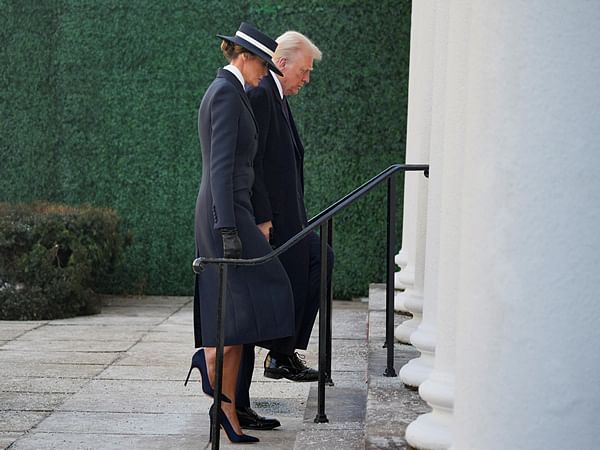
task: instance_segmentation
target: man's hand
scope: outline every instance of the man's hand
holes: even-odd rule
[[[268,221],[257,225],[260,231],[268,242],[270,241],[271,234],[272,230],[272,221]]]

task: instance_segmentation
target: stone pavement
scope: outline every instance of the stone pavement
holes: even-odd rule
[[[212,400],[201,393],[198,370],[193,372],[194,383],[183,386],[193,351],[191,297],[106,297],[102,314],[54,321],[0,321],[0,448],[19,449],[208,449],[208,410]],[[386,378],[381,375],[385,367],[385,350],[381,348],[384,334],[384,316],[380,300],[372,300],[370,309],[365,302],[334,301],[332,377],[336,385],[326,390],[326,413],[330,423],[314,424],[317,407],[317,384],[263,378],[261,367],[266,351],[257,348],[257,367],[251,393],[254,408],[261,413],[278,417],[283,427],[274,431],[249,432],[262,440],[252,448],[279,449],[405,449],[404,429],[417,415],[428,410],[416,392],[406,389],[398,378]],[[305,357],[307,364],[317,368],[318,330],[316,325]],[[418,355],[411,346],[396,345],[396,371],[407,360]],[[221,433],[221,448],[234,448]],[[370,297],[381,298],[381,289],[376,287]]]

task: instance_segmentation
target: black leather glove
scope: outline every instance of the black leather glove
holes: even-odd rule
[[[227,258],[240,259],[242,252],[242,244],[238,234],[237,228],[220,228],[223,244],[223,257]]]

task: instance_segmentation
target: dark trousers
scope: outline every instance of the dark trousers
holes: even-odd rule
[[[320,299],[320,276],[321,268],[320,245],[320,236],[316,233],[309,234],[309,285],[307,298],[303,308],[295,307],[296,315],[296,341],[294,347],[296,349],[306,349],[309,341],[319,307]],[[254,369],[255,357],[255,350],[254,345],[244,345],[238,379],[236,397],[236,403],[238,408],[250,407],[249,391]],[[331,281],[334,257],[332,248],[327,246],[328,295],[331,291]]]

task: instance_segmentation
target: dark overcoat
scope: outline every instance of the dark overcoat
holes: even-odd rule
[[[250,198],[254,179],[253,161],[257,149],[258,137],[257,124],[247,97],[239,80],[229,71],[221,69],[205,93],[200,106],[198,124],[202,155],[202,176],[195,213],[196,256],[223,257],[222,240],[219,229],[226,227],[237,227],[242,244],[242,258],[252,258],[261,256],[272,250],[257,227]],[[280,262],[276,259],[263,265],[230,267],[228,274],[225,321],[225,345],[257,343],[270,349],[269,342],[291,336],[294,330],[294,309],[292,293],[289,280]],[[216,346],[216,310],[219,290],[218,267],[210,264],[203,272],[197,275],[194,304],[194,326],[196,346]]]
[[[259,127],[259,143],[254,165],[256,175],[253,190],[252,202],[257,223],[272,221],[273,225],[272,243],[276,248],[284,243],[307,225],[307,217],[304,201],[304,182],[303,175],[304,149],[294,122],[286,102],[282,100],[272,75],[268,74],[262,80],[259,86],[248,91],[248,95]],[[309,239],[304,239],[281,255],[280,260],[285,268],[291,282],[297,313],[304,310],[309,288]]]

